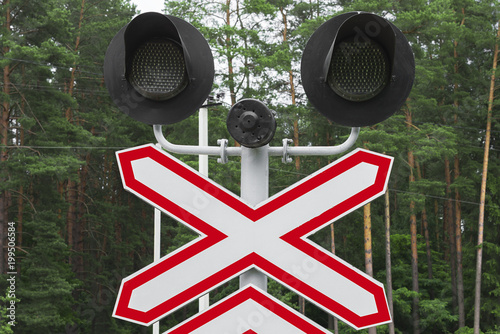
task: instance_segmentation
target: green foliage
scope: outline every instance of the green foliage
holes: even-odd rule
[[[474,332],[473,328],[465,327],[463,327],[453,333],[458,334],[473,334]]]
[[[5,296],[0,296],[0,305],[2,306],[0,309],[0,334],[10,334],[14,333],[13,329],[17,323],[9,317],[10,313],[8,308],[11,304],[11,301],[17,302],[21,301],[19,299],[11,297],[8,289]]]
[[[57,233],[57,227],[61,222],[53,212],[45,211],[35,215],[33,221],[25,223],[26,228],[36,230],[36,234],[32,238],[33,246],[22,263],[24,268],[18,290],[18,295],[21,301],[18,305],[17,319],[19,319],[19,326],[26,333],[45,331],[62,331],[68,324],[72,324],[77,320],[72,308],[75,303],[72,294],[80,282],[76,281],[69,265],[66,261],[69,251],[65,242]]]
[[[458,315],[451,315],[450,307],[448,303],[442,300],[436,299],[432,300],[423,300],[419,303],[421,319],[420,325],[423,332],[430,333],[444,333],[448,332],[447,328],[452,328],[454,323],[458,320]]]

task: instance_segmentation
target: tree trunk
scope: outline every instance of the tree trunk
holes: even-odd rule
[[[485,208],[486,186],[488,168],[490,144],[492,113],[494,101],[495,83],[495,77],[498,60],[500,33],[500,20],[497,25],[499,25],[495,47],[492,72],[491,76],[489,97],[488,104],[487,121],[485,139],[485,143],[483,165],[481,185],[480,196],[480,202],[478,226],[478,237],[477,258],[476,267],[475,290],[474,319],[474,334],[480,334],[480,309],[481,287],[482,255],[483,251],[484,223]]]
[[[465,318],[464,295],[463,268],[462,259],[462,226],[461,211],[460,194],[457,188],[455,191],[455,234],[456,242],[455,240],[456,252],[457,288],[457,300],[458,308],[459,324],[459,328],[465,327]],[[455,158],[455,179],[459,177],[459,160],[457,155]]]
[[[75,266],[75,270],[77,277],[81,279],[85,279],[84,274],[84,259],[83,255],[84,251],[84,238],[86,227],[86,219],[84,218],[84,214],[86,210],[86,193],[88,173],[88,167],[90,160],[90,154],[87,154],[86,159],[86,164],[82,168],[79,177],[81,181],[78,188],[78,212],[77,223],[75,231],[76,235],[75,250],[77,254],[76,259]]]
[[[285,11],[284,7],[280,7],[280,12],[282,16],[283,28],[282,32],[283,42],[285,45],[288,41],[288,22],[287,15]],[[293,71],[294,70],[290,69],[288,75],[289,73],[289,79],[291,99],[291,104],[296,107],[296,95],[294,79]],[[293,126],[294,130],[293,138],[293,142],[294,146],[299,146],[299,124],[298,119],[300,115],[296,114]],[[301,170],[300,169],[300,164],[301,160],[298,155],[295,159],[295,166],[297,171]]]
[[[445,203],[446,213],[445,224],[446,222],[446,232],[448,233],[449,251],[449,255],[451,275],[452,295],[452,300],[453,312],[455,312],[457,305],[457,298],[458,300],[457,291],[456,268],[456,243],[454,222],[453,215],[453,208],[451,196],[451,179],[450,162],[448,158],[445,158],[445,170],[446,192],[446,197],[447,199]]]
[[[365,271],[369,276],[373,277],[373,257],[372,247],[371,224],[371,204],[369,203],[364,206],[364,238],[365,260]],[[369,334],[377,334],[376,327],[371,327],[367,330]]]
[[[66,191],[67,193],[67,201],[69,205],[67,216],[67,236],[68,246],[70,250],[75,250],[75,233],[77,241],[79,239],[78,232],[80,230],[78,226],[78,206],[77,202],[78,198],[78,192],[79,186],[78,182],[68,178]],[[77,54],[79,49],[81,36],[81,31],[84,15],[85,0],[81,0],[80,14],[78,24],[78,29],[73,52]],[[76,62],[75,62],[72,69],[70,79],[68,83],[68,96],[73,97],[77,66]],[[66,120],[71,123],[75,122],[72,108],[68,107],[65,112]],[[73,258],[74,254],[70,254],[70,258],[69,260],[70,264],[74,264]]]
[[[435,237],[436,243],[436,249],[439,253],[441,249],[440,245],[441,243],[440,235],[439,230],[440,232],[439,209],[439,205],[438,200],[435,200],[434,203],[434,210],[435,224],[436,228],[435,229],[436,233]]]
[[[234,80],[234,73],[233,58],[231,48],[231,37],[228,32],[226,35],[226,52],[228,67],[228,84],[230,92],[231,104],[232,105],[236,104],[236,88]],[[226,26],[231,27],[231,0],[226,0]]]
[[[372,249],[371,226],[371,204],[369,203],[364,206],[364,238],[365,260],[365,271],[369,276],[373,277],[373,264]]]
[[[70,250],[74,250],[74,231],[76,223],[77,217],[77,185],[75,181],[69,179],[66,186],[66,190],[67,194],[66,196],[66,200],[69,205],[66,217],[67,235],[67,240],[68,246]],[[70,253],[69,258],[69,263],[73,265],[73,253]]]
[[[456,258],[456,275],[457,295],[457,299],[459,328],[465,327],[464,291],[463,280],[462,251],[462,246],[461,215],[460,194],[458,188],[455,191],[455,236]],[[454,56],[455,60],[454,71],[457,76],[459,72],[458,53],[457,47],[458,45],[458,40],[454,40]],[[459,161],[458,155],[456,155],[454,159],[454,180],[457,180],[460,174]],[[460,26],[465,25],[465,8],[461,8],[462,16],[462,21],[460,22]],[[458,98],[455,98],[454,103],[455,110],[458,110],[459,104]],[[454,83],[454,92],[458,93],[459,86],[457,82]],[[455,115],[455,124],[458,124],[458,112]]]
[[[430,244],[429,232],[428,225],[428,220],[427,213],[425,207],[422,211],[422,221],[424,229],[424,236],[426,244],[427,265],[428,267],[428,277],[432,282],[433,277],[432,256]],[[430,299],[434,299],[435,298],[434,294],[434,290],[431,286],[429,291]]]
[[[412,289],[414,292],[419,293],[418,261],[417,240],[417,225],[415,212],[415,202],[411,200],[410,207],[410,211],[412,212],[410,216],[411,247],[411,255],[412,277]],[[420,334],[419,325],[419,299],[418,295],[413,298],[413,306],[412,310],[413,324],[413,334]]]
[[[417,237],[417,223],[415,211],[415,203],[412,199],[410,202],[410,220],[411,242],[411,255],[412,277],[412,290],[418,294],[413,299],[412,315],[413,321],[413,334],[420,334],[419,322],[419,299],[418,295],[419,291],[418,262]],[[408,163],[410,167],[409,183],[415,182],[414,170],[415,168],[415,163],[413,151],[409,149],[408,154]],[[407,110],[406,115],[407,127],[412,128],[412,115],[410,110]]]
[[[17,247],[22,250],[23,244],[23,232],[24,200],[24,186],[20,184],[19,190],[19,194],[17,204],[18,209],[17,228],[16,232],[17,234]],[[17,134],[17,138],[16,143],[20,146],[24,146],[25,142],[25,133],[24,129],[20,123],[19,126],[19,130]],[[20,114],[25,114],[25,107],[26,103],[24,98],[24,96],[20,105]],[[26,66],[22,65],[22,69],[23,85],[25,84],[25,67]]]
[[[329,315],[329,324],[328,328],[331,329],[333,329],[334,333],[335,334],[339,334],[338,321],[338,319],[331,315]],[[334,255],[336,251],[335,242],[334,223],[333,222],[330,226],[331,244],[331,250]]]
[[[82,0],[81,4],[80,15],[78,25],[78,29],[75,43],[75,47],[73,51],[76,55],[77,54],[79,49],[81,37],[81,29],[83,21],[84,9],[85,4],[85,0]],[[68,95],[73,96],[75,82],[77,67],[76,61],[73,65],[70,78],[68,85]],[[73,116],[71,107],[67,107],[65,115],[67,120],[71,120]]]
[[[282,16],[282,21],[283,25],[282,36],[283,43],[287,43],[288,39],[288,22],[284,7],[280,7],[279,9]],[[296,101],[294,79],[293,72],[291,69],[289,72],[289,82],[290,86],[291,102],[294,107],[296,105]],[[295,116],[297,117],[294,121],[294,131],[293,142],[294,146],[299,146],[298,116],[298,115]],[[301,296],[298,297],[299,311],[303,314],[305,314],[305,299]],[[297,171],[300,171],[300,157],[296,156],[295,159],[295,167]]]
[[[427,262],[428,272],[428,277],[431,281],[433,278],[432,260],[430,244],[428,225],[427,213],[425,205],[422,211],[422,215],[421,220],[422,218],[423,234],[425,239],[426,247]],[[418,179],[421,180],[423,176],[420,164],[416,162],[417,169]],[[431,286],[429,290],[430,299],[434,299],[434,292]]]
[[[385,194],[385,210],[384,214],[385,228],[385,239],[386,261],[386,275],[387,295],[390,312],[393,320],[392,322],[388,324],[389,330],[389,334],[394,334],[395,332],[394,320],[393,305],[392,282],[391,256],[391,251],[390,228],[391,223],[390,220],[390,204],[389,191],[387,190]]]
[[[3,101],[1,105],[0,126],[0,163],[2,164],[8,160],[8,151],[7,151],[9,130],[10,108],[10,104],[9,100],[11,83],[10,80],[10,64],[3,67],[3,87],[2,91],[4,95]],[[4,251],[7,227],[9,219],[8,216],[8,210],[10,194],[7,189],[0,193],[0,274],[5,273],[5,253]],[[4,27],[6,31],[10,32],[11,28],[10,0],[5,0],[3,5],[6,9],[6,13]],[[2,51],[4,55],[10,51],[9,47],[5,46]],[[4,178],[0,179],[0,183],[4,183]]]

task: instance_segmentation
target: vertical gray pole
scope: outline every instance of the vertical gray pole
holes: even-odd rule
[[[154,256],[153,260],[154,262],[159,261],[161,253],[161,212],[158,208],[154,208]],[[160,328],[160,323],[159,321],[153,324],[153,334],[159,334]]]
[[[199,111],[199,146],[202,147],[208,146],[208,108],[201,108]],[[208,155],[199,154],[199,171],[203,176],[208,176],[208,164],[209,162]],[[198,310],[201,312],[209,308],[209,292],[203,296],[199,298]]]
[[[242,147],[241,164],[241,198],[251,205],[255,205],[267,199],[269,195],[269,157],[268,155],[269,145],[257,148],[252,148]],[[240,289],[249,284],[252,284],[261,289],[267,292],[267,276],[256,269],[251,269],[240,276]]]
[[[204,147],[208,146],[208,108],[200,108],[199,113],[199,146]],[[208,155],[204,154],[199,154],[199,170],[203,175],[208,176]]]

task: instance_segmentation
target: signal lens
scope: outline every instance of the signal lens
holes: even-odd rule
[[[133,57],[131,71],[129,77],[129,82],[140,94],[149,99],[161,101],[167,100],[179,94],[188,84],[188,79],[183,52],[181,47],[177,44],[168,40],[153,40],[142,44],[136,51]]]
[[[357,41],[352,37],[343,41],[337,45],[333,51],[328,76],[328,81],[329,85],[334,92],[345,99],[352,101],[366,101],[380,93],[388,83],[391,69],[388,56],[385,50],[377,43],[371,40]]]

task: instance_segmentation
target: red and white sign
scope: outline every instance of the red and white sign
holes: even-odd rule
[[[348,324],[358,329],[386,323],[391,320],[383,285],[306,238],[334,221],[385,193],[393,158],[360,149],[354,151],[256,206],[249,205],[235,195],[153,145],[148,145],[117,152],[121,175],[125,188],[197,232],[200,237],[123,280],[114,312],[115,317],[145,325],[151,324],[227,281],[252,268],[256,268]]]
[[[230,296],[215,304],[207,310],[195,316],[162,334],[183,334],[187,333],[194,334],[223,334],[227,333],[236,334],[263,334],[267,333],[274,334],[278,333],[295,334],[331,334],[331,332],[316,324],[300,313],[273,297],[254,286],[248,285]]]

